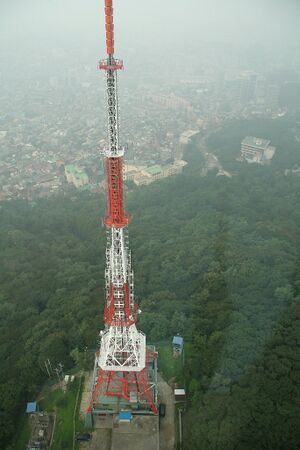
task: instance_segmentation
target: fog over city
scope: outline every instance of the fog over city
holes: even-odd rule
[[[118,49],[124,46],[135,47],[154,47],[159,57],[163,58],[164,53],[173,45],[178,45],[189,53],[201,42],[218,42],[255,44],[274,45],[299,44],[300,34],[299,26],[300,6],[298,0],[253,0],[213,0],[209,1],[203,0],[150,0],[115,0],[116,45]],[[1,2],[0,11],[1,47],[25,51],[30,49],[32,45],[49,46],[59,45],[63,47],[73,45],[95,47],[104,50],[102,29],[103,21],[103,6],[101,1],[65,0],[46,0],[12,1],[6,0]]]
[[[149,167],[153,162],[180,161],[183,153],[182,144],[185,132],[214,129],[215,125],[235,118],[286,115],[288,99],[297,104],[298,88],[288,85],[288,96],[286,92],[286,83],[298,82],[300,59],[300,32],[298,26],[300,6],[298,1],[195,0],[179,1],[115,0],[115,56],[124,59],[125,71],[120,74],[121,137],[124,143],[129,143],[127,158]],[[0,75],[3,124],[0,130],[0,154],[5,156],[3,169],[4,197],[43,195],[63,191],[72,186],[54,161],[60,161],[66,165],[80,161],[81,169],[89,171],[88,164],[100,165],[98,149],[105,145],[106,133],[104,82],[97,67],[99,59],[106,56],[103,0],[47,0],[6,1],[0,5]],[[101,189],[103,173],[98,180],[92,173],[86,178],[89,189]],[[135,182],[142,176],[141,169],[133,166],[137,171]],[[45,175],[55,177],[43,185]],[[34,163],[30,160],[34,154]]]

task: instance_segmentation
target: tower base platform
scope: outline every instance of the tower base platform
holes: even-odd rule
[[[139,396],[137,392],[131,391],[127,397],[123,395],[113,395],[111,392],[114,383],[118,384],[118,372],[113,373],[113,379],[103,376],[102,384],[104,387],[96,389],[99,373],[101,377],[101,370],[98,366],[98,355],[96,355],[93,374],[88,394],[90,398],[90,406],[86,414],[85,420],[86,428],[90,428],[95,427],[99,420],[110,420],[108,416],[115,416],[124,411],[130,412],[134,418],[137,416],[155,416],[158,414],[153,410],[158,408],[157,375],[157,354],[154,346],[147,346],[147,355],[151,355],[147,359],[147,365],[145,370],[147,379],[147,384],[142,386],[147,394]],[[93,395],[96,390],[98,395]],[[137,379],[139,378],[139,374],[137,374]]]

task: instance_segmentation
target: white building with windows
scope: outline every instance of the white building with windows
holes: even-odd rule
[[[270,145],[270,140],[258,138],[256,137],[248,136],[241,142],[241,151],[240,160],[245,160],[249,163],[256,163],[264,165],[270,164],[277,148]]]

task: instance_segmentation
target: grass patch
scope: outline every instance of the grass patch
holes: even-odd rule
[[[182,433],[183,433],[183,424],[185,409],[185,402],[175,403],[175,421],[176,439],[175,438],[176,445],[176,449],[179,450],[182,448],[180,444],[180,433],[179,414],[179,410],[181,410],[182,414],[181,412],[182,430],[181,429]],[[183,442],[183,434],[182,435],[182,444]]]
[[[81,382],[78,395],[78,400],[75,417],[75,431],[78,432],[83,432],[87,431],[85,429],[84,422],[81,420],[80,419],[79,415],[81,400],[84,387],[84,382],[85,380],[83,375],[82,374]],[[75,449],[79,448],[79,444],[78,442],[75,446]]]
[[[40,402],[40,410],[56,413],[56,422],[54,435],[51,450],[57,450],[72,449],[73,445],[73,417],[79,380],[75,379],[74,382],[68,385],[66,392],[63,392],[62,389],[58,389],[48,392]]]
[[[16,442],[14,446],[14,450],[23,450],[25,449],[30,437],[31,430],[30,428],[29,419],[27,415],[26,416],[24,415],[18,427],[17,436],[18,436]]]
[[[79,412],[81,399],[84,383],[84,378],[83,376],[80,383],[80,378],[75,378],[74,383],[69,383],[65,392],[60,388],[54,390],[49,385],[43,389],[41,396],[41,400],[38,402],[40,411],[55,412],[56,414],[56,421],[54,435],[51,450],[73,450],[73,425],[74,411],[76,404],[77,395],[78,399],[75,415],[75,432],[82,432],[84,429],[84,425],[79,418]],[[31,431],[28,417],[25,416],[21,425],[20,423],[20,430],[17,441],[13,450],[24,450],[29,440]],[[75,443],[75,450],[79,449],[79,444]]]
[[[183,370],[183,356],[175,357],[173,355],[173,351],[171,341],[169,342],[164,341],[157,344],[156,347],[158,351],[159,363],[159,369],[163,377],[167,381],[171,379],[171,378],[175,378],[177,382],[182,378]]]
[[[75,416],[75,431],[83,431],[84,426],[79,419],[79,410],[83,386],[83,377],[80,383],[80,378],[76,378],[73,383],[69,384],[65,393],[60,389],[53,391],[44,397],[41,403],[41,409],[48,411],[56,411],[56,423],[52,447],[51,450],[68,450],[73,448],[73,419],[77,396],[78,394],[78,401]],[[77,443],[75,447],[77,449]]]

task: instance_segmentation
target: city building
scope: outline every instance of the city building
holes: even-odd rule
[[[124,176],[125,180],[130,180],[134,182],[137,186],[143,185],[147,185],[157,180],[182,173],[183,168],[187,165],[187,162],[183,160],[175,160],[173,164],[161,165],[157,164],[149,166],[149,167],[133,165],[125,165],[125,172]]]
[[[256,163],[264,165],[270,164],[277,148],[270,145],[270,140],[258,138],[256,137],[248,136],[241,142],[241,154],[239,159],[247,161],[249,163]]]
[[[265,107],[268,109],[273,110],[277,110],[279,107],[280,87],[279,85],[273,84],[268,84],[265,89]]]

